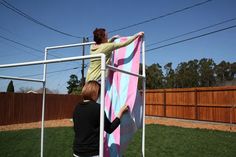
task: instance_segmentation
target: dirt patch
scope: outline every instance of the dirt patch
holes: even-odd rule
[[[199,121],[189,120],[177,119],[171,118],[153,117],[146,117],[146,124],[157,124],[169,126],[175,126],[187,128],[196,128],[203,129],[218,130],[223,131],[236,132],[236,124],[220,123],[213,122]]]
[[[41,122],[35,122],[31,123],[26,123],[16,124],[0,126],[0,131],[18,130],[29,129],[37,128],[41,128]],[[73,124],[72,120],[68,119],[62,119],[60,120],[52,120],[46,121],[45,120],[44,125],[46,128],[55,127],[60,127],[69,126],[73,126]]]
[[[232,125],[225,123],[220,123],[208,122],[198,121],[186,120],[169,118],[153,117],[148,117],[150,116],[146,117],[146,124],[157,124],[169,126],[175,126],[187,128],[197,128],[204,129],[219,130],[223,131],[236,132],[236,124],[232,124]],[[37,128],[41,128],[41,122],[36,122],[32,123],[29,123],[17,124],[0,126],[0,131],[18,130],[29,129]],[[73,123],[71,119],[63,119],[59,120],[55,120],[45,121],[44,125],[46,128],[53,127],[63,127],[68,126],[72,127],[73,125]]]

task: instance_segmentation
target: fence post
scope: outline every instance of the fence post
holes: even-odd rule
[[[196,88],[194,90],[194,95],[195,99],[194,97],[195,103],[195,120],[198,120],[199,119],[198,112],[198,104],[197,95],[198,93],[196,92],[198,92]]]
[[[234,105],[232,103],[232,107],[230,109],[230,131],[232,129],[233,119]]]
[[[163,95],[163,101],[164,105],[163,103],[164,107],[163,109],[164,113],[164,117],[166,117],[166,90],[164,88]]]
[[[16,108],[15,101],[15,94],[13,93],[8,93],[10,94],[12,99],[11,103],[12,104],[8,106],[10,107],[9,110],[10,111],[9,114],[10,112],[9,119],[8,123],[11,122],[9,123],[15,122],[17,118],[16,119],[17,115],[16,117],[16,112],[11,112],[10,108],[11,109],[12,106],[14,109]],[[21,120],[18,120],[23,118],[18,118],[17,123],[21,122],[19,121]],[[12,120],[10,117],[13,116]],[[19,106],[17,106],[18,110],[19,108]],[[21,115],[22,115],[22,113],[18,114]]]

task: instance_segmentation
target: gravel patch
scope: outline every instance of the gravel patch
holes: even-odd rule
[[[216,130],[232,132],[236,132],[236,124],[220,123],[211,122],[199,121],[187,120],[170,118],[154,117],[147,116],[146,119],[146,124],[157,124],[169,126],[175,126],[187,128],[194,128],[205,129]],[[41,122],[35,122],[33,123],[28,123],[16,124],[0,126],[0,131],[20,130],[37,128],[41,128]],[[46,128],[55,127],[72,127],[73,125],[72,119],[61,119],[59,120],[53,120],[45,121],[44,125]]]

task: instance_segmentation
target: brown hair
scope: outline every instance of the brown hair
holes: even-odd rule
[[[93,32],[94,38],[94,42],[95,40],[96,44],[101,44],[104,39],[106,35],[106,30],[103,28],[96,28]]]
[[[84,100],[90,100],[97,101],[93,99],[96,98],[98,95],[99,97],[100,91],[100,84],[96,81],[90,81],[88,82],[84,85],[84,86],[82,90],[82,94],[81,92],[82,95]]]

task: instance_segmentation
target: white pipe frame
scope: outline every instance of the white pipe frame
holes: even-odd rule
[[[145,41],[143,36],[142,51],[142,72],[143,80],[142,78],[143,90],[142,92],[143,96],[143,120],[142,127],[143,125],[142,130],[142,157],[145,157],[145,108],[146,104],[145,106],[146,100],[145,101],[146,95],[146,71],[145,64],[146,66],[145,59],[146,61],[145,55],[146,57],[145,52]]]
[[[46,92],[46,80],[47,64],[44,64],[43,75],[43,93],[42,108],[42,115],[41,122],[42,120],[41,125],[41,141],[40,148],[41,146],[40,156],[43,157],[44,139],[44,121],[45,115],[44,117],[45,113],[45,108]],[[47,59],[48,51],[45,47],[45,54],[44,58],[45,56],[44,61],[48,60]]]
[[[8,76],[0,75],[0,78],[3,79],[7,79],[18,80],[25,81],[38,82],[43,82],[43,80],[37,79],[26,78],[18,77]]]
[[[118,71],[126,74],[131,75],[142,78],[144,78],[143,75],[141,75],[130,72],[123,70],[120,69],[110,65],[106,65],[106,67],[113,71]]]
[[[45,49],[45,53],[44,60],[40,61],[25,62],[21,63],[7,64],[0,65],[0,69],[3,68],[17,67],[22,66],[26,66],[44,64],[43,73],[43,78],[42,80],[29,78],[24,78],[9,76],[4,76],[0,75],[0,79],[10,79],[26,81],[41,82],[43,83],[43,87],[42,116],[41,130],[40,157],[43,157],[44,143],[44,116],[45,110],[46,88],[46,80],[47,64],[62,62],[66,62],[80,60],[95,58],[100,58],[101,60],[101,99],[100,120],[100,133],[99,138],[100,136],[99,147],[99,157],[103,157],[104,151],[104,141],[103,137],[104,129],[104,112],[105,100],[104,102],[105,94],[105,76],[106,68],[108,68],[114,71],[117,71],[131,75],[142,78],[143,80],[143,120],[142,141],[142,156],[144,157],[145,147],[145,93],[146,89],[145,82],[146,78],[145,73],[145,43],[143,39],[142,48],[142,62],[143,68],[142,66],[143,71],[142,75],[129,72],[117,68],[109,65],[106,65],[106,56],[103,54],[90,55],[74,57],[61,58],[57,59],[53,59],[47,60],[48,50],[56,49],[67,48],[82,46],[94,44],[94,42],[81,43],[75,44],[63,45],[50,47],[46,47]]]

